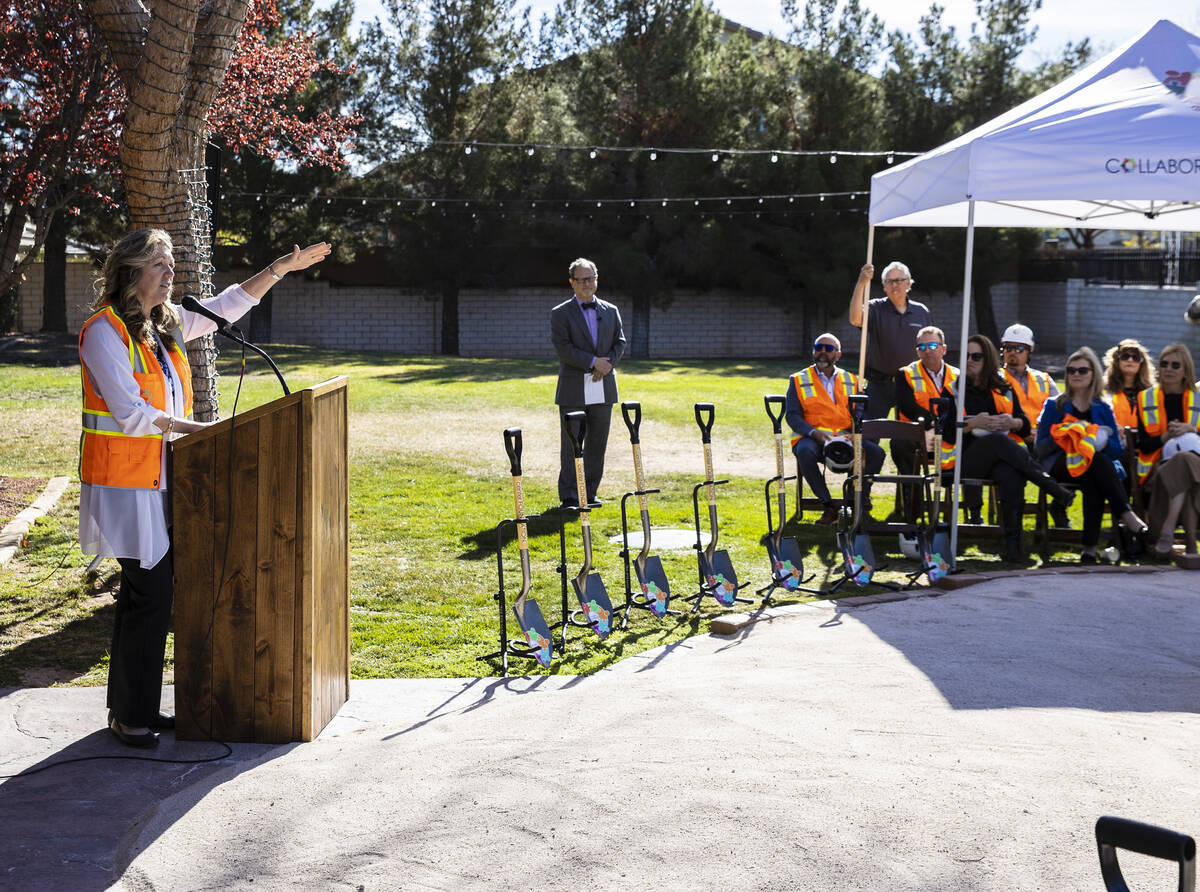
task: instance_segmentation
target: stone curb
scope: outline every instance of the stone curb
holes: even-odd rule
[[[45,514],[55,505],[70,483],[70,478],[65,475],[51,478],[42,494],[27,508],[22,511],[0,531],[0,566],[4,565],[14,556],[21,546],[30,528],[37,519]]]

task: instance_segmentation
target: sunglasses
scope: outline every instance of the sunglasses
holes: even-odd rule
[[[1141,362],[1143,358],[1140,353],[1130,352],[1123,352],[1119,354],[1119,360],[1124,361],[1134,361]]]
[[[974,361],[978,362],[983,360],[984,356],[984,352],[968,352],[966,355],[968,360]]]
[[[919,343],[916,345],[916,349],[921,352],[935,350],[943,346],[940,342],[926,342],[924,343]]]
[[[1090,373],[1092,370],[1090,366],[1067,366],[1065,370],[1067,375],[1084,375]]]
[[[1026,345],[1012,344],[1002,344],[1002,350],[1006,352],[1024,352],[1029,349]]]
[[[832,344],[816,343],[813,346],[813,352],[826,351],[831,353],[838,351],[838,347]]]
[[[1170,361],[1164,360],[1159,363],[1160,368],[1176,370],[1183,368],[1183,363],[1180,361]]]

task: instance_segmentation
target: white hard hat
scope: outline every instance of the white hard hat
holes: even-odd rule
[[[920,561],[924,558],[921,553],[920,542],[916,534],[903,532],[898,534],[898,539],[900,551],[908,558],[915,561]]]
[[[843,473],[849,472],[853,466],[854,456],[854,451],[852,443],[846,437],[836,436],[828,439],[825,443],[823,449],[823,457],[826,467],[833,471]]]
[[[1193,324],[1200,325],[1200,294],[1195,294],[1185,312],[1185,319]]]
[[[1002,337],[1002,343],[1012,343],[1023,344],[1031,348],[1035,345],[1033,333],[1029,327],[1019,323],[1015,323],[1007,328]]]

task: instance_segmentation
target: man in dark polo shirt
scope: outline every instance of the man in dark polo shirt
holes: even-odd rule
[[[866,418],[887,418],[895,404],[895,383],[901,368],[911,362],[916,348],[917,334],[921,329],[935,324],[927,305],[907,299],[913,280],[906,264],[895,261],[886,266],[881,276],[886,297],[869,300],[868,306],[868,330],[865,369],[866,386],[869,399]],[[869,263],[862,267],[850,301],[849,320],[853,326],[861,328],[863,323],[863,306],[874,271],[873,265]]]

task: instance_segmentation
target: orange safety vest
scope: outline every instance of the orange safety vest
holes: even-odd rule
[[[1168,425],[1161,386],[1156,385],[1140,392],[1138,396],[1138,409],[1144,429],[1152,436],[1162,437],[1167,433]],[[1183,411],[1184,419],[1191,427],[1200,429],[1200,406],[1195,397],[1195,389],[1189,389],[1183,393]],[[1144,483],[1161,456],[1162,447],[1148,454],[1139,449],[1136,472],[1139,485]]]
[[[940,394],[928,372],[920,361],[916,360],[902,369],[906,381],[912,390],[916,401],[926,411],[930,411],[930,401]],[[954,446],[942,440],[940,461],[943,470],[951,470],[954,465]],[[943,387],[951,391],[958,377],[958,370],[945,362]],[[898,416],[901,421],[911,421],[907,417],[898,411]]]
[[[1112,407],[1114,416],[1119,428],[1137,428],[1137,412],[1136,405],[1132,403],[1122,390],[1112,395]]]
[[[1084,422],[1066,411],[1063,421],[1050,426],[1050,432],[1053,439],[1066,455],[1066,466],[1070,476],[1079,477],[1090,467],[1096,452],[1096,439],[1099,428],[1097,424]]]
[[[833,434],[850,429],[852,425],[848,396],[861,393],[857,377],[845,370],[835,369],[835,380],[834,400],[831,400],[813,365],[791,376],[792,385],[800,401],[805,420],[814,427]],[[795,446],[803,436],[796,434],[791,439],[791,446]]]
[[[995,412],[992,414],[1012,414],[1013,408],[1013,402],[1011,398],[993,390],[991,392]],[[943,470],[952,470],[955,463],[954,459],[955,445],[948,444],[943,438],[941,456]],[[1010,431],[1007,435],[1019,444],[1024,445],[1024,441],[1015,431]]]
[[[101,396],[94,388],[89,374],[81,362],[83,401],[79,472],[81,482],[90,484],[145,489],[159,489],[163,435],[131,436],[123,433]],[[166,411],[166,379],[152,349],[131,337],[124,323],[110,305],[106,305],[89,318],[80,329],[80,345],[89,326],[99,322],[113,326],[128,348],[131,371],[145,401],[161,411]],[[182,331],[178,328],[172,333],[174,344],[168,355],[183,385],[186,417],[191,419],[193,398],[189,364],[183,350]]]
[[[1051,379],[1049,375],[1043,372],[1027,368],[1027,379],[1030,385],[1028,392],[1021,386],[1017,378],[1005,367],[1005,375],[1018,399],[1025,414],[1032,426],[1036,426],[1040,413],[1045,402],[1050,397],[1050,387]]]

